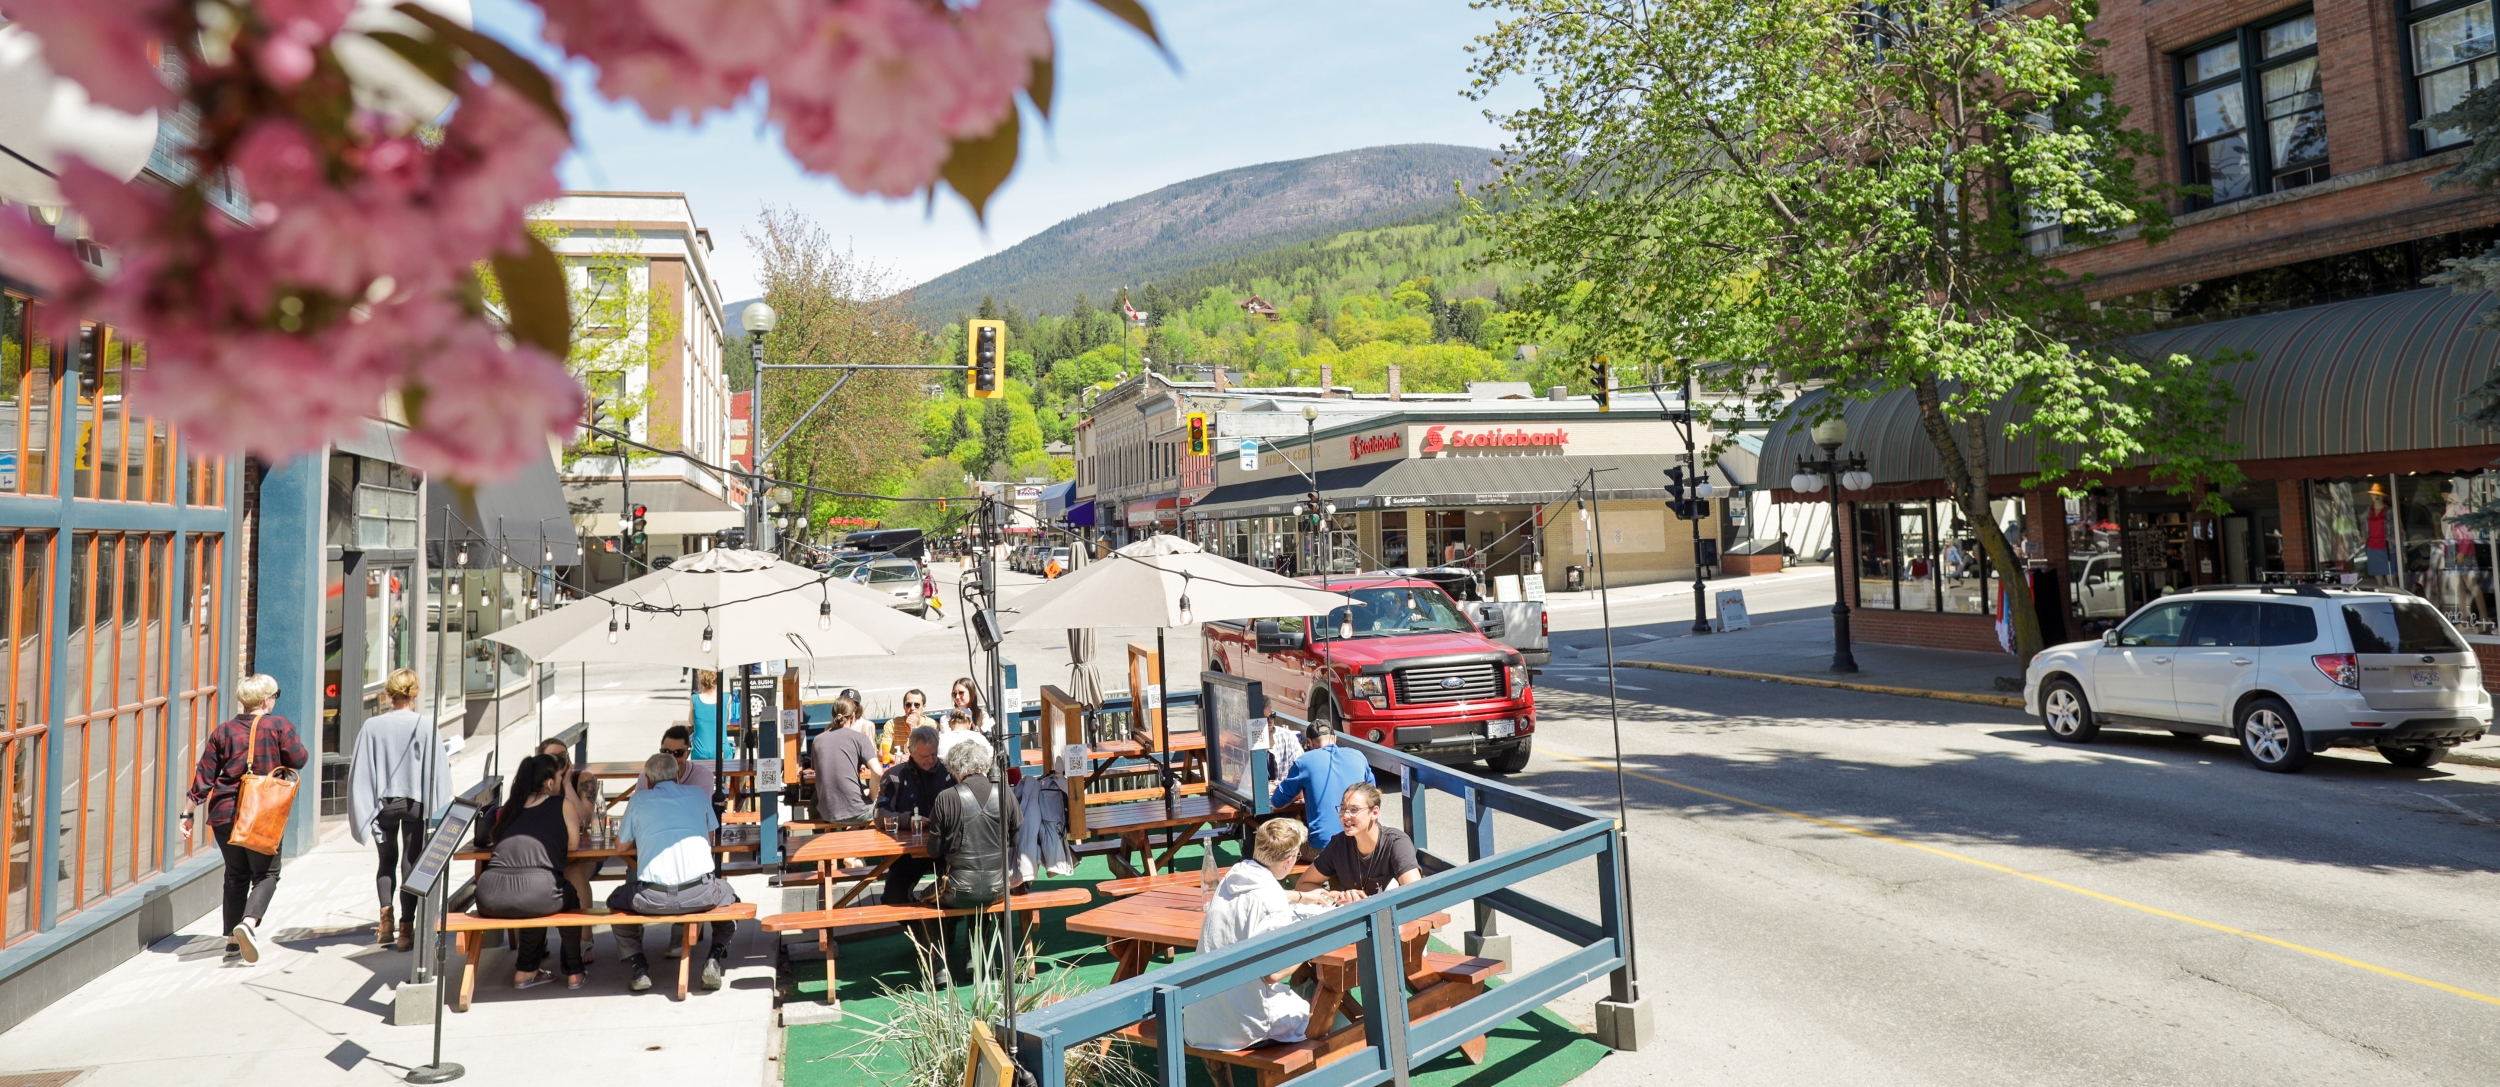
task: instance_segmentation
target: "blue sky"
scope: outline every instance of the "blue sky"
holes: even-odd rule
[[[718,244],[713,272],[732,299],[754,294],[753,264],[742,236],[764,204],[795,206],[908,283],[929,279],[1089,209],[1221,169],[1384,144],[1428,142],[1494,147],[1500,134],[1460,92],[1468,83],[1466,44],[1494,21],[1458,0],[1147,0],[1180,68],[1176,73],[1142,38],[1081,0],[1059,0],[1052,15],[1059,45],[1058,95],[1050,128],[1028,124],[1018,171],[992,203],[987,231],[950,195],[929,215],[920,199],[896,202],[850,196],[834,180],[804,175],[765,128],[755,102],[695,124],[653,125],[635,108],[600,100],[584,64],[565,72],[578,146],[561,171],[568,188],[685,192]],[[477,26],[548,61],[535,9],[512,0],[474,0]]]

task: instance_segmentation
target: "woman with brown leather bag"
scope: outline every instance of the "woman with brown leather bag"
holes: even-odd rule
[[[226,954],[254,964],[261,956],[257,928],[263,920],[279,876],[278,843],[291,802],[293,775],[309,762],[309,755],[292,722],[270,712],[280,692],[278,681],[264,673],[245,677],[235,689],[241,709],[236,716],[218,725],[206,741],[193,775],[180,825],[187,839],[193,834],[198,810],[203,806],[225,862],[223,922],[230,936]],[[274,805],[255,796],[251,804],[238,805],[248,781],[255,794],[266,792],[280,798]],[[246,814],[249,824],[237,842],[238,806],[255,808]]]

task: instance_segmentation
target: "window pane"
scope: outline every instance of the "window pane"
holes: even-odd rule
[[[1862,505],[1857,510],[1855,530],[1858,559],[1858,578],[1859,607],[1892,608],[1895,604],[1893,580],[1895,569],[1890,543],[1889,520],[1890,507],[1883,505]]]
[[[2478,3],[2471,6],[2419,21],[2412,28],[2415,73],[2426,75],[2492,53],[2494,44],[2491,5]],[[2435,112],[2426,100],[2425,113]]]
[[[2176,646],[2186,626],[2191,607],[2188,602],[2173,602],[2154,606],[2120,629],[2120,644],[2126,646]]]
[[[2200,82],[2236,71],[2240,68],[2240,54],[2238,42],[2232,41],[2211,47],[2193,55],[2188,62],[2188,79],[2190,83]]]
[[[2218,203],[2247,196],[2253,189],[2253,177],[2246,138],[2236,135],[2191,147],[2192,183],[2211,186],[2210,202]]]
[[[2263,605],[2260,644],[2267,646],[2305,645],[2316,640],[2318,632],[2314,610],[2304,605],[2267,603]]]
[[[2492,59],[2486,58],[2426,76],[2419,80],[2423,116],[2433,116],[2453,107],[2476,89],[2493,81],[2500,68]],[[2469,138],[2461,129],[2426,130],[2424,138],[2426,146],[2434,149],[2464,142]]]
[[[2264,57],[2270,58],[2315,45],[2317,37],[2314,15],[2304,15],[2298,18],[2267,28],[2262,33]]]
[[[1897,507],[1897,561],[1899,569],[1899,607],[1904,610],[1934,610],[1936,605],[1934,556],[1931,548],[1929,527],[1930,509],[1922,505]]]
[[[2192,97],[2189,104],[2189,139],[2199,141],[2242,130],[2247,126],[2242,86],[2232,85],[2203,92]]]
[[[2197,607],[2195,623],[2188,645],[2204,647],[2233,647],[2254,646],[2259,644],[2258,632],[2261,607],[2258,603],[2245,601],[2212,601]]]

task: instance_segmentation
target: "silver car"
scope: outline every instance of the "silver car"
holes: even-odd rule
[[[853,579],[874,591],[891,597],[890,606],[917,616],[926,616],[925,578],[919,562],[906,558],[886,558],[868,562],[853,575]]]
[[[2038,655],[2026,671],[2025,705],[2059,741],[2086,743],[2102,728],[2153,729],[2188,737],[2223,735],[2236,739],[2253,765],[2276,772],[2297,772],[2313,753],[2333,747],[2374,747],[2392,764],[2418,768],[2437,764],[2455,745],[2480,739],[2491,726],[2492,708],[2475,653],[2444,615],[2420,598],[2394,591],[2304,587],[2215,587],[2166,597],[2144,606],[2099,641],[2058,645]]]

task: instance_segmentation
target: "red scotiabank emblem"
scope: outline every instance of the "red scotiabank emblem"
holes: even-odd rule
[[[1445,449],[1507,447],[1539,447],[1568,445],[1568,432],[1560,428],[1542,431],[1493,429],[1480,431],[1452,431],[1445,436],[1446,426],[1431,426],[1424,434],[1418,454],[1428,454]]]
[[[1402,444],[1401,435],[1394,432],[1386,434],[1355,436],[1349,439],[1349,459],[1358,459],[1365,455],[1381,453],[1399,449]]]

